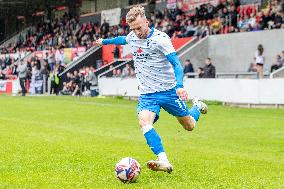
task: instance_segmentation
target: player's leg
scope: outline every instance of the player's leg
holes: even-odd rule
[[[193,102],[193,105],[191,109],[189,109],[185,102],[180,99],[176,93],[175,89],[171,89],[171,90],[163,92],[160,97],[159,103],[163,109],[164,109],[169,113],[177,118],[179,122],[186,130],[190,131],[194,129],[195,125],[198,120],[200,116],[200,113],[207,113],[207,105],[199,100],[198,98],[194,98],[192,102]]]
[[[188,110],[188,115],[184,116],[176,116],[176,117],[179,122],[183,127],[185,130],[192,131],[194,128],[199,119],[200,115],[200,113],[205,114],[207,113],[208,109],[207,105],[203,102],[199,100],[199,99],[195,97],[192,101],[193,103],[192,109]],[[185,103],[184,104],[186,107]]]
[[[172,171],[172,167],[170,163],[169,162],[163,147],[161,138],[160,137],[156,131],[153,126],[154,122],[158,119],[160,109],[159,105],[155,103],[155,100],[141,97],[139,100],[138,109],[137,108],[138,114],[139,124],[149,147],[158,158],[158,160],[153,160],[148,162],[147,165],[151,170],[160,171],[165,171],[170,172]]]
[[[184,129],[188,131],[192,131],[194,129],[196,122],[191,116],[186,116],[180,117],[176,116],[176,117],[178,121],[183,127]]]
[[[183,127],[185,130],[192,131],[194,128],[199,119],[200,115],[200,113],[205,114],[207,113],[208,109],[207,105],[196,97],[192,100],[193,104],[192,109],[188,110],[188,115],[184,116],[176,116],[176,117],[179,122]],[[184,104],[186,107],[185,103]]]
[[[157,132],[156,131],[153,126],[154,120],[157,114],[148,110],[143,110],[139,112],[138,116],[139,120],[139,124],[146,140],[148,145],[155,155],[158,156],[159,159],[164,159],[162,160],[168,161],[167,157],[164,150],[161,139]]]

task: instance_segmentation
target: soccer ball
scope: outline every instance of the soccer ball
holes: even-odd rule
[[[126,183],[135,182],[137,179],[141,171],[141,168],[139,163],[135,159],[128,157],[122,159],[116,164],[115,168],[115,172],[117,177],[121,182]]]

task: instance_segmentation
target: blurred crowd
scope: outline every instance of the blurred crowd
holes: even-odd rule
[[[280,0],[275,0],[271,1],[270,8],[266,10],[259,10],[258,5],[240,5],[239,0],[220,0],[219,4],[214,6],[209,3],[201,5],[194,10],[185,12],[178,5],[176,9],[166,9],[162,11],[157,10],[153,13],[151,13],[149,18],[151,27],[153,26],[158,29],[167,33],[173,38],[196,36],[203,37],[208,35],[262,30],[284,28],[284,17],[283,2]],[[94,40],[100,37],[106,38],[129,34],[129,30],[125,18],[121,18],[120,24],[111,27],[106,21],[100,25],[94,22],[80,23],[79,18],[73,18],[66,12],[62,18],[43,22],[27,31],[26,35],[20,35],[15,43],[12,43],[0,49],[1,54],[15,53],[21,51],[29,51],[50,50],[53,48],[69,48],[83,46],[87,49],[94,45]]]
[[[26,80],[26,89],[33,79],[41,77],[46,78],[46,88],[48,88],[48,80],[52,80],[49,88],[52,93],[58,94],[60,93],[55,82],[57,75],[61,73],[65,69],[63,48],[71,48],[84,47],[88,49],[94,45],[94,40],[100,37],[105,38],[109,38],[121,35],[127,35],[129,31],[125,18],[121,18],[120,24],[115,26],[111,26],[105,21],[100,25],[94,22],[80,23],[79,18],[72,18],[69,14],[65,13],[63,17],[53,20],[48,20],[38,24],[34,27],[30,28],[25,34],[20,34],[15,43],[11,43],[7,45],[0,47],[0,66],[0,79],[13,79],[18,78],[20,62],[16,63],[19,59],[27,56],[24,63],[27,67]],[[169,9],[162,11],[157,10],[149,15],[150,27],[154,27],[167,33],[170,37],[175,38],[188,37],[195,36],[201,38],[209,35],[263,30],[284,28],[284,8],[282,0],[272,0],[268,9],[260,11],[258,5],[240,5],[239,0],[222,0],[215,6],[208,4],[204,4],[191,11],[184,12],[180,6],[173,10]],[[89,77],[94,78],[88,73],[93,73],[96,69],[91,67],[68,74],[68,82],[64,82],[64,87],[61,94],[71,94],[75,95],[89,90]],[[105,76],[110,77],[135,77],[134,68],[127,63],[123,68],[115,69],[110,65],[110,72]],[[212,60],[209,58],[205,60],[206,66],[198,68],[198,77],[213,77],[215,70],[212,66]],[[283,51],[281,55],[277,55],[277,62],[271,67],[271,71],[278,69],[283,66]],[[47,53],[39,57],[33,52],[43,51]],[[257,63],[251,63],[251,72],[255,68]],[[74,61],[80,56],[75,53]],[[190,71],[184,71],[189,74],[193,70],[186,68]],[[17,57],[10,56],[10,54],[17,54]],[[102,67],[109,63],[103,62]],[[184,67],[187,67],[187,62]]]
[[[135,77],[134,67],[129,64],[125,64],[124,66],[115,69],[114,67],[113,69],[113,65],[110,65],[109,70],[109,72],[104,76],[107,77],[111,77],[122,78],[131,77]]]
[[[67,79],[64,83],[63,81],[63,87],[62,91],[60,91],[56,90],[56,94],[60,94],[59,93],[63,95],[73,95],[71,96],[80,95],[91,95],[91,87],[93,87],[97,86],[97,78],[95,74],[95,69],[92,67],[83,67],[78,71],[76,70],[72,72],[68,72],[67,75]]]
[[[284,16],[283,3],[279,0],[272,1],[271,8],[267,10],[259,10],[257,5],[251,5],[241,6],[238,0],[221,0],[217,7],[210,4],[204,4],[190,12],[183,12],[181,8],[172,11],[166,10],[163,12],[156,11],[151,17],[152,22],[155,27],[167,33],[172,37],[185,37],[196,36],[203,37],[207,35],[222,34],[229,33],[242,32],[284,28]]]
[[[188,59],[185,61],[183,69],[184,77],[191,78],[215,78],[216,76],[216,69],[210,57],[207,57],[204,61],[204,65],[203,67],[199,67],[197,68],[199,69],[195,70],[193,65],[190,59]]]
[[[92,23],[84,24],[79,24],[79,18],[72,18],[69,14],[65,13],[63,17],[52,20],[48,20],[44,22],[38,23],[35,27],[31,27],[25,34],[20,34],[17,39],[15,43],[11,43],[0,49],[2,54],[15,53],[22,51],[35,51],[52,50],[55,48],[59,49],[66,48],[73,48],[81,46],[85,46],[86,48],[90,48],[94,40],[98,35],[98,24],[90,24]]]

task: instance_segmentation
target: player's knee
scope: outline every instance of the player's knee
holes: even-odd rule
[[[147,122],[147,120],[143,118],[139,118],[139,123],[140,127],[142,127],[150,124],[148,120]]]
[[[192,131],[194,129],[194,125],[190,123],[183,125],[184,129],[188,131]]]

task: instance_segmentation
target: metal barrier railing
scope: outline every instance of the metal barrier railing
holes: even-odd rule
[[[284,78],[284,67],[281,68],[276,70],[270,74],[270,78]]]

